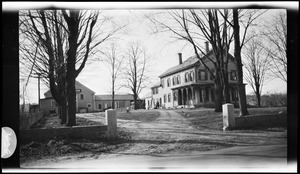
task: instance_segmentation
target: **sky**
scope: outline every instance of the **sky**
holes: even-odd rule
[[[212,7],[220,4],[214,3],[201,3],[194,2],[190,4],[188,3],[147,3],[118,3],[118,7],[113,3],[97,3],[93,2],[93,4],[85,3],[84,5],[76,2],[72,4],[53,4],[58,7],[63,6],[81,8],[85,5],[98,9],[112,9],[109,11],[106,10],[107,14],[113,16],[115,21],[121,23],[128,23],[125,33],[121,33],[118,37],[121,37],[121,41],[118,41],[119,45],[123,45],[128,41],[133,41],[133,40],[141,42],[147,48],[147,54],[151,59],[150,73],[151,78],[147,84],[148,87],[141,92],[140,97],[143,97],[146,93],[150,92],[150,86],[153,85],[159,81],[158,76],[168,69],[178,64],[178,53],[182,53],[183,61],[194,55],[192,47],[182,42],[174,42],[169,33],[151,34],[148,21],[144,19],[142,14],[146,13],[154,9],[160,8],[205,7]],[[111,86],[109,71],[106,64],[99,61],[89,62],[89,63],[76,79],[77,80],[98,94],[109,94]],[[269,92],[286,92],[287,88],[286,83],[279,79],[273,78],[266,83],[263,88],[263,94]],[[26,102],[33,103],[37,103],[38,99],[38,83],[37,79],[30,79],[29,82],[26,93]],[[286,4],[273,2],[273,4],[268,4],[277,7],[295,8],[294,4],[284,3]],[[34,3],[30,5],[28,4],[21,4],[23,8],[42,7],[43,5],[48,6],[52,4],[45,4],[41,3],[37,4]],[[41,82],[41,90],[40,92],[41,98],[44,98],[44,93],[49,89]],[[263,19],[266,20],[279,10],[271,10],[270,12],[266,13]],[[17,10],[18,6],[4,4],[4,9]],[[115,92],[118,93],[129,93],[131,92],[125,89],[121,89]],[[252,90],[248,84],[246,87],[246,93],[248,94],[252,93]],[[231,3],[227,2],[224,7],[233,7],[237,3]],[[24,83],[21,79],[20,86]]]

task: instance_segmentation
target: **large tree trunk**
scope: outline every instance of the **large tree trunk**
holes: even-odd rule
[[[220,80],[218,76],[217,75],[214,82],[215,96],[215,112],[222,112],[222,107],[223,93],[221,84],[219,80]]]
[[[61,112],[60,110],[60,115],[61,123],[59,124],[66,124],[67,114],[67,110],[66,99],[65,97],[62,101],[62,102],[60,106]]]
[[[238,80],[238,94],[239,100],[240,116],[250,115],[247,109],[246,95],[245,91],[245,87],[243,83],[243,74],[241,56],[241,52],[240,39],[239,34],[240,34],[239,30],[238,11],[237,9],[233,9],[233,13],[234,29],[234,40],[235,46],[234,51],[234,55],[237,68]]]
[[[69,126],[75,126],[76,124],[76,97],[75,82],[75,78],[68,78],[68,75],[67,77],[68,81],[67,86],[67,102],[68,114],[67,121],[66,125]]]
[[[68,40],[69,44],[69,48],[67,52],[67,65],[66,82],[67,94],[66,92],[67,98],[67,112],[68,110],[67,117],[67,121],[66,125],[69,126],[75,126],[76,124],[76,91],[75,87],[76,75],[76,73],[77,75],[75,63],[76,65],[76,55],[78,46],[77,41],[79,30],[79,21],[80,23],[79,16],[79,12],[77,11],[70,11],[70,17],[68,17],[65,13],[64,16],[66,21],[68,25],[69,31],[69,35]]]
[[[225,73],[223,79],[224,79],[223,83],[223,87],[224,99],[225,103],[231,103],[229,90],[229,86],[227,73]]]

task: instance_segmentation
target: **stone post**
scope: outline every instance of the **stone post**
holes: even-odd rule
[[[117,122],[116,111],[117,110],[109,109],[105,111],[106,120],[107,130],[108,139],[116,139],[117,137]]]
[[[223,115],[223,130],[225,130],[230,129],[235,127],[235,122],[234,109],[234,105],[232,104],[226,103],[228,104],[224,104],[222,105]]]

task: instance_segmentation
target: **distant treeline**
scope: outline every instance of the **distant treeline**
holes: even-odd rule
[[[278,107],[287,106],[287,94],[285,93],[268,93],[261,96],[261,106],[264,107]],[[257,99],[255,95],[247,95],[247,104],[250,106],[257,106]]]

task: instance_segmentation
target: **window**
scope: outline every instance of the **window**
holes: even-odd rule
[[[189,74],[187,71],[185,74],[185,82],[188,82],[188,78]]]
[[[83,100],[84,100],[84,94],[80,94],[80,99]]]
[[[163,89],[164,87],[164,79],[161,79],[161,83]]]
[[[173,76],[172,81],[173,82],[173,86],[177,84],[176,82],[176,78],[177,77]]]
[[[89,102],[87,105],[88,108],[91,108],[91,104]]]
[[[165,93],[164,96],[164,103],[166,103],[166,98],[167,98]]]
[[[171,94],[169,92],[168,97],[168,102],[171,102]]]
[[[153,88],[152,91],[153,95],[158,94],[158,88]]]
[[[180,76],[179,74],[177,77],[177,84],[180,84],[181,83]]]
[[[170,83],[170,78],[168,78],[167,81],[167,86],[168,88],[171,84],[170,85],[171,81]]]
[[[124,108],[125,106],[125,101],[119,101],[119,108]]]
[[[198,72],[198,76],[199,80],[207,80],[207,74],[205,70],[199,70]]]
[[[98,109],[102,109],[102,107],[100,103],[98,106]]]
[[[173,94],[173,100],[176,101],[177,101],[177,92],[174,91]]]
[[[192,70],[190,73],[190,81],[194,81],[194,72]]]
[[[119,108],[119,102],[117,102],[119,101],[115,102],[115,108]]]
[[[235,81],[237,80],[237,71],[236,70],[232,70],[230,73],[230,80]]]

